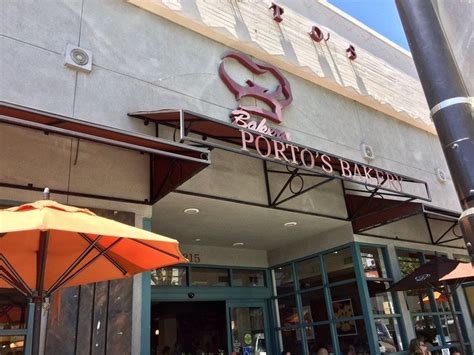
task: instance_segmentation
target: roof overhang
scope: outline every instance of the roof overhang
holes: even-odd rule
[[[148,135],[131,132],[78,119],[55,114],[5,102],[0,102],[0,123],[14,125],[61,135],[137,151],[150,154],[150,195],[148,199],[142,200],[136,200],[124,199],[80,192],[55,190],[52,186],[50,192],[90,197],[109,199],[135,203],[152,204],[180,185],[210,164],[209,150],[205,148],[195,147],[168,140],[158,138]],[[24,186],[18,186],[1,180],[0,185],[8,187],[36,190],[40,190],[44,187]]]

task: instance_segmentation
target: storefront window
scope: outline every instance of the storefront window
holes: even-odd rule
[[[339,342],[339,346],[342,354],[350,354],[354,353],[356,354],[363,353],[361,354],[369,353],[369,348],[364,321],[362,320],[351,320],[349,321],[344,321],[336,323],[336,329],[338,337]]]
[[[375,322],[379,344],[378,343],[381,353],[390,353],[397,352],[402,350],[401,345],[401,336],[400,338],[398,323],[396,318],[383,318],[379,319],[376,319]]]
[[[352,252],[350,248],[340,250],[324,255],[324,261],[329,283],[333,283],[338,281],[350,279],[355,277],[355,272],[352,257]]]
[[[359,294],[356,282],[333,287],[330,289],[332,301],[332,306],[335,319],[351,317],[362,315],[362,311]]]
[[[325,348],[330,353],[334,353],[334,348],[332,343],[330,326],[327,324],[322,325],[318,325],[310,327],[305,327],[306,338],[308,346],[309,352],[311,354],[316,354],[320,349]]]
[[[23,336],[7,336],[3,335],[1,336],[0,337],[0,355],[8,355],[12,354],[19,355],[24,354],[25,341],[25,337]]]
[[[289,326],[299,323],[299,319],[296,304],[295,295],[283,297],[277,299],[278,309],[280,324],[282,327]]]
[[[324,321],[328,320],[328,316],[326,308],[324,292],[323,288],[313,291],[302,293],[301,296],[304,318],[304,322],[307,324],[320,321]]]
[[[389,283],[381,281],[368,281],[367,283],[368,287],[370,300],[372,308],[373,315],[391,315],[395,313],[393,300],[390,292],[382,292],[389,287]]]
[[[366,278],[387,278],[387,271],[385,267],[383,256],[382,249],[378,247],[373,247],[361,246],[360,250],[361,252],[361,259],[364,271],[364,273]]]
[[[283,350],[291,353],[292,354],[303,354],[302,345],[302,337],[299,329],[284,329],[279,332],[279,336],[281,340],[281,346]]]
[[[166,267],[168,268],[163,268],[151,271],[151,284],[154,286],[186,286],[187,282],[187,269],[184,267]]]
[[[429,289],[424,290],[414,290],[405,292],[405,297],[408,309],[413,313],[426,313],[431,311],[430,302]]]
[[[400,270],[402,274],[403,277],[406,276],[412,272],[420,266],[421,266],[420,258],[417,252],[412,252],[408,251],[398,250],[397,253]]]
[[[233,282],[233,286],[254,287],[265,287],[264,271],[260,270],[249,270],[233,269],[232,272]]]
[[[297,263],[298,277],[299,283],[301,289],[305,289],[320,286],[322,285],[322,279],[321,274],[319,257],[316,257]]]
[[[192,277],[192,286],[229,286],[229,269],[209,268],[204,268],[198,267],[200,268],[192,268],[191,279]]]
[[[435,320],[433,316],[415,316],[413,319],[413,323],[415,327],[415,332],[417,337],[424,337],[425,341],[432,345],[437,346],[441,346],[441,340],[439,335],[438,335],[435,323]]]
[[[291,265],[285,265],[287,266],[279,267],[274,270],[275,279],[275,283],[277,295],[284,294],[290,292],[292,292],[294,288],[293,283],[293,274],[292,270]]]

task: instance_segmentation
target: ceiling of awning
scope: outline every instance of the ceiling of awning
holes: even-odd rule
[[[346,193],[345,198],[349,216],[351,222],[353,227],[354,233],[370,235],[369,231],[418,215],[424,218],[427,231],[432,244],[444,244],[464,238],[454,229],[458,226],[459,213],[407,200],[396,200],[384,198],[362,196],[354,194],[350,194]]]
[[[54,114],[4,102],[0,102],[0,123],[19,126],[49,133],[61,135],[137,151],[149,154],[150,158],[150,197],[143,200],[126,199],[126,202],[152,204],[210,164],[208,149],[195,147],[147,135],[122,130],[78,119]],[[60,191],[51,186],[51,191],[57,193],[66,193],[71,195],[88,196],[88,192],[66,191]],[[6,181],[1,181],[0,185],[14,188],[33,189],[40,189],[43,187],[25,186],[16,186]],[[106,198],[108,196],[99,196],[94,194],[89,197]],[[119,198],[109,198],[116,200],[122,200]]]

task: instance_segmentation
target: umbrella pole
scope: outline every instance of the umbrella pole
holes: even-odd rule
[[[450,292],[447,285],[443,282],[445,292],[448,300],[448,304],[450,309],[451,314],[452,314],[455,327],[455,331],[459,340],[460,344],[460,351],[462,355],[465,355],[464,342],[462,334],[458,320],[455,311],[452,298],[452,292]]]

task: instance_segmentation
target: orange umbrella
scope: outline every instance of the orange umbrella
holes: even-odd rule
[[[436,291],[434,291],[433,294],[436,302],[440,303],[447,302],[449,302],[448,301],[447,297],[440,292]],[[430,303],[429,296],[425,296],[423,299],[423,303],[426,304]]]
[[[127,277],[137,273],[173,264],[187,262],[179,250],[177,241],[160,235],[149,232],[98,216],[86,209],[68,206],[47,199],[0,211],[0,288],[14,288],[30,298],[36,303],[35,312],[35,334],[39,331],[39,322],[41,311],[41,303],[54,292],[64,287]],[[39,345],[37,333],[33,341],[35,349]]]

